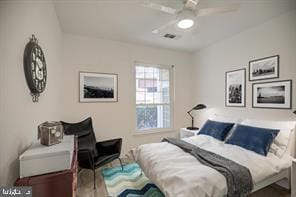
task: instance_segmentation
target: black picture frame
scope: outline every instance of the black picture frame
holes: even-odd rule
[[[80,71],[79,74],[79,102],[82,103],[86,103],[105,102],[118,102],[118,74],[113,73],[109,73],[91,72]],[[85,86],[87,79],[84,77],[97,78],[105,78],[104,82],[100,82],[100,80],[96,80],[92,79],[92,81],[87,83],[91,83],[95,84],[90,86],[94,87],[97,90],[92,90],[94,91],[99,91],[99,93],[97,93],[90,95],[86,96],[85,90]]]
[[[238,69],[225,72],[225,107],[246,107],[246,69],[244,68],[240,69]],[[228,77],[231,73],[235,75],[237,73],[242,72],[241,75],[242,78],[241,83],[242,81],[241,87],[242,89],[240,93],[244,95],[241,95],[241,103],[230,103],[229,100],[229,82]]]
[[[280,56],[278,55],[272,55],[274,56],[270,56],[262,58],[249,61],[249,81],[256,81],[261,80],[274,79],[279,78],[279,74],[280,72],[279,68],[280,62]],[[274,61],[276,64],[274,68],[274,74],[272,75],[261,76],[253,77],[253,65],[251,64],[261,63],[259,62],[270,60],[271,62],[273,58],[274,59],[276,60]]]
[[[281,80],[277,81],[274,81],[257,83],[253,83],[252,86],[252,108],[256,108],[273,109],[292,109],[292,89],[293,91],[292,84],[293,86],[292,80]],[[262,103],[264,102],[258,103],[258,89],[256,90],[257,87],[264,88],[276,89],[276,87],[275,85],[279,86],[279,85],[283,86],[284,85],[285,86],[284,90],[285,95],[283,96],[279,96],[280,92],[279,92],[277,96],[270,96],[268,97],[273,97],[275,98],[270,98],[266,97],[266,99],[275,100],[274,103]],[[284,97],[284,101],[283,105],[281,102],[282,98],[279,97]],[[261,96],[260,96],[263,100],[265,98]],[[255,101],[255,96],[257,100],[257,102],[255,102]],[[285,87],[289,86],[288,87],[288,88]],[[269,85],[270,87],[267,86]]]

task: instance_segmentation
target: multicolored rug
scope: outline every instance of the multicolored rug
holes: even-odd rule
[[[165,197],[162,193],[157,187],[157,186],[150,181],[143,173],[141,175],[141,170],[138,164],[134,163],[124,165],[124,169],[122,172],[121,166],[114,167],[110,168],[106,168],[102,170],[102,175],[103,175],[107,191],[109,196],[114,197]]]

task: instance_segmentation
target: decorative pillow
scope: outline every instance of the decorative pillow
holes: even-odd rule
[[[231,129],[233,127],[234,123],[217,122],[218,121],[207,120],[207,121],[203,126],[199,132],[198,135],[200,135],[202,134],[211,136],[219,140],[224,141],[228,133]]]
[[[221,115],[216,114],[209,116],[209,120],[220,122],[229,123],[234,123],[234,125],[228,133],[225,139],[223,140],[225,140],[232,134],[234,129],[235,129],[236,125],[240,123],[242,120],[242,119],[237,117],[225,115]]]
[[[225,143],[239,146],[251,151],[255,152],[264,156],[266,156],[274,139],[277,135],[279,131],[280,130],[272,129],[268,129],[256,127],[247,126],[239,124],[234,131],[231,136],[227,139]]]
[[[262,120],[258,120],[246,119],[240,124],[244,125],[258,127],[270,129],[279,129],[280,131],[274,140],[272,144],[269,152],[274,153],[277,157],[281,158],[283,156],[287,149],[291,133],[295,128],[296,121],[274,121]]]

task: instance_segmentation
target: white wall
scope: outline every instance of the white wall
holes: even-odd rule
[[[60,82],[60,62],[59,58],[60,52],[61,32],[54,8],[50,1],[23,3],[20,1],[15,2],[11,1],[2,1],[0,4],[0,83],[1,85],[0,98],[0,185],[11,185],[19,175],[19,165],[18,158],[19,154],[23,152],[30,143],[37,138],[37,125],[47,120],[60,120],[60,114],[59,90]],[[48,77],[48,82],[45,91],[41,96],[39,102],[33,104],[29,92],[25,79],[23,68],[23,54],[25,46],[32,34],[35,34],[45,54],[47,63]]]
[[[176,136],[178,132],[161,133],[141,135],[134,135],[136,122],[135,111],[135,90],[134,61],[171,65],[175,65],[175,127],[178,131],[180,127],[187,126],[190,122],[189,117],[186,116],[186,111],[191,108],[193,99],[191,94],[192,88],[192,56],[186,53],[155,48],[140,46],[118,42],[68,35],[64,35],[62,64],[63,72],[63,83],[61,84],[63,91],[62,99],[63,113],[63,119],[66,121],[77,122],[89,116],[93,117],[93,120],[97,141],[119,137],[123,137],[123,155],[129,150],[139,144],[159,141],[166,136]],[[78,75],[79,71],[84,71],[110,73],[118,73],[118,102],[112,103],[79,103],[78,99],[79,91],[79,80]]]
[[[244,117],[271,119],[283,119],[281,120],[296,119],[291,110],[267,109],[256,109],[252,108],[252,83],[248,81],[248,61],[273,55],[280,55],[280,78],[275,80],[293,79],[293,110],[296,106],[295,93],[296,95],[296,57],[295,53],[296,49],[296,11],[287,13],[246,31],[242,32],[231,38],[224,40],[199,51],[194,54],[195,69],[195,99],[196,103],[205,103],[211,108],[195,114],[200,118],[198,125],[205,120],[208,115],[213,113],[234,115]],[[225,107],[225,85],[225,72],[232,70],[242,68],[247,68],[247,81],[246,88],[247,92],[246,103],[246,108]],[[273,80],[264,80],[268,82]],[[255,81],[258,82],[265,82],[263,81]]]

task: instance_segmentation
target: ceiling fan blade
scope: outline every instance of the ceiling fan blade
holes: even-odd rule
[[[231,5],[219,7],[211,8],[206,8],[197,10],[197,16],[206,16],[218,14],[229,12],[237,11],[239,9],[239,5],[238,4],[235,4]]]
[[[152,33],[154,34],[158,34],[162,32],[164,30],[170,26],[171,26],[177,23],[179,21],[177,20],[173,20],[168,23],[158,28],[153,30]]]
[[[198,4],[199,2],[199,0],[187,0],[185,3],[184,7],[187,8],[194,10]]]
[[[177,10],[173,8],[169,7],[163,5],[150,2],[145,2],[141,4],[145,7],[146,7],[156,10],[157,10],[170,14],[176,14]]]

